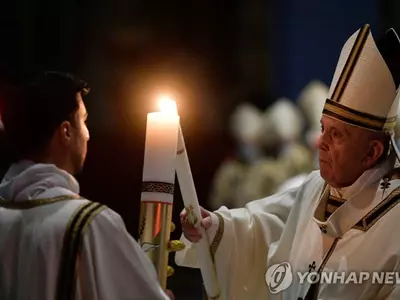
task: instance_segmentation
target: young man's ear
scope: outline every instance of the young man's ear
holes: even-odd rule
[[[59,134],[62,142],[69,142],[69,141],[71,137],[71,123],[67,121],[65,121],[60,125],[59,130]]]

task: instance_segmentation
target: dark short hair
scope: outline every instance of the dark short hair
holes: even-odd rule
[[[39,153],[46,148],[57,128],[65,121],[73,121],[72,115],[80,108],[75,94],[79,93],[83,96],[87,94],[90,90],[86,82],[67,73],[55,72],[43,72],[24,84],[16,88],[12,93],[8,93],[4,102],[1,108],[1,114],[5,132],[8,141],[16,153],[16,159],[29,158],[30,155]]]

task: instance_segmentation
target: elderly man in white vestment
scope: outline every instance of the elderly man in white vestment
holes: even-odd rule
[[[353,34],[343,46],[324,107],[321,122],[321,134],[318,140],[320,170],[312,172],[301,186],[282,193],[248,203],[244,208],[229,210],[223,207],[214,212],[202,211],[204,217],[201,223],[205,229],[211,243],[212,254],[224,299],[288,299],[292,300],[307,299],[352,299],[400,299],[399,273],[400,269],[400,241],[398,229],[400,225],[400,181],[395,164],[398,153],[393,136],[398,104],[397,91],[400,81],[399,66],[400,42],[394,30],[390,30],[375,42],[367,24]],[[176,255],[176,261],[180,266],[198,267],[194,244],[202,238],[196,229],[190,225],[185,211],[180,215],[184,233],[182,239],[187,245],[186,249]]]
[[[154,267],[135,240],[129,235],[121,218],[117,213],[102,205],[83,198],[79,195],[79,184],[73,176],[82,168],[86,155],[89,134],[86,124],[87,112],[82,98],[89,91],[86,83],[68,74],[53,72],[47,72],[21,88],[6,100],[2,108],[2,116],[6,134],[16,153],[19,160],[12,164],[2,181],[0,187],[0,299],[5,300],[67,300],[167,299],[174,296],[169,292],[170,297],[164,292],[159,284]]]

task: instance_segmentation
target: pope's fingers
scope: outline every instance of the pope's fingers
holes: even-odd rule
[[[205,218],[201,221],[201,226],[206,230],[208,230],[212,225],[212,221],[211,216],[209,216]]]
[[[185,225],[187,226],[183,226],[183,232],[185,237],[191,242],[198,242],[202,237],[202,236],[198,229],[197,229],[190,225]]]
[[[188,234],[200,234],[200,231],[192,225],[187,223],[188,222],[186,222],[182,224],[182,228],[183,232],[187,233]]]
[[[180,221],[183,229],[184,230],[194,231],[197,230],[194,225],[189,222],[186,217],[181,217]]]
[[[181,220],[183,218],[185,218],[187,213],[185,208],[181,211],[180,216]]]
[[[210,212],[205,209],[204,208],[200,206],[200,210],[202,218],[206,218],[206,217],[210,216]],[[181,212],[180,215],[181,220],[186,218],[187,214],[187,211],[185,207]]]
[[[184,234],[187,240],[193,243],[196,243],[200,241],[202,237],[201,235],[190,235]]]
[[[173,300],[175,299],[174,294],[171,292],[173,291],[167,290],[165,292],[170,299]]]
[[[209,216],[210,216],[210,212],[205,209],[202,207],[200,207],[201,211],[201,214],[203,219]]]

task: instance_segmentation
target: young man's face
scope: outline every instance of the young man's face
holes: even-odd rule
[[[80,171],[83,167],[87,152],[87,143],[89,140],[89,131],[86,124],[87,118],[87,112],[80,93],[77,93],[76,95],[79,107],[73,116],[74,120],[74,124],[71,129],[70,160],[72,168],[75,174]]]

